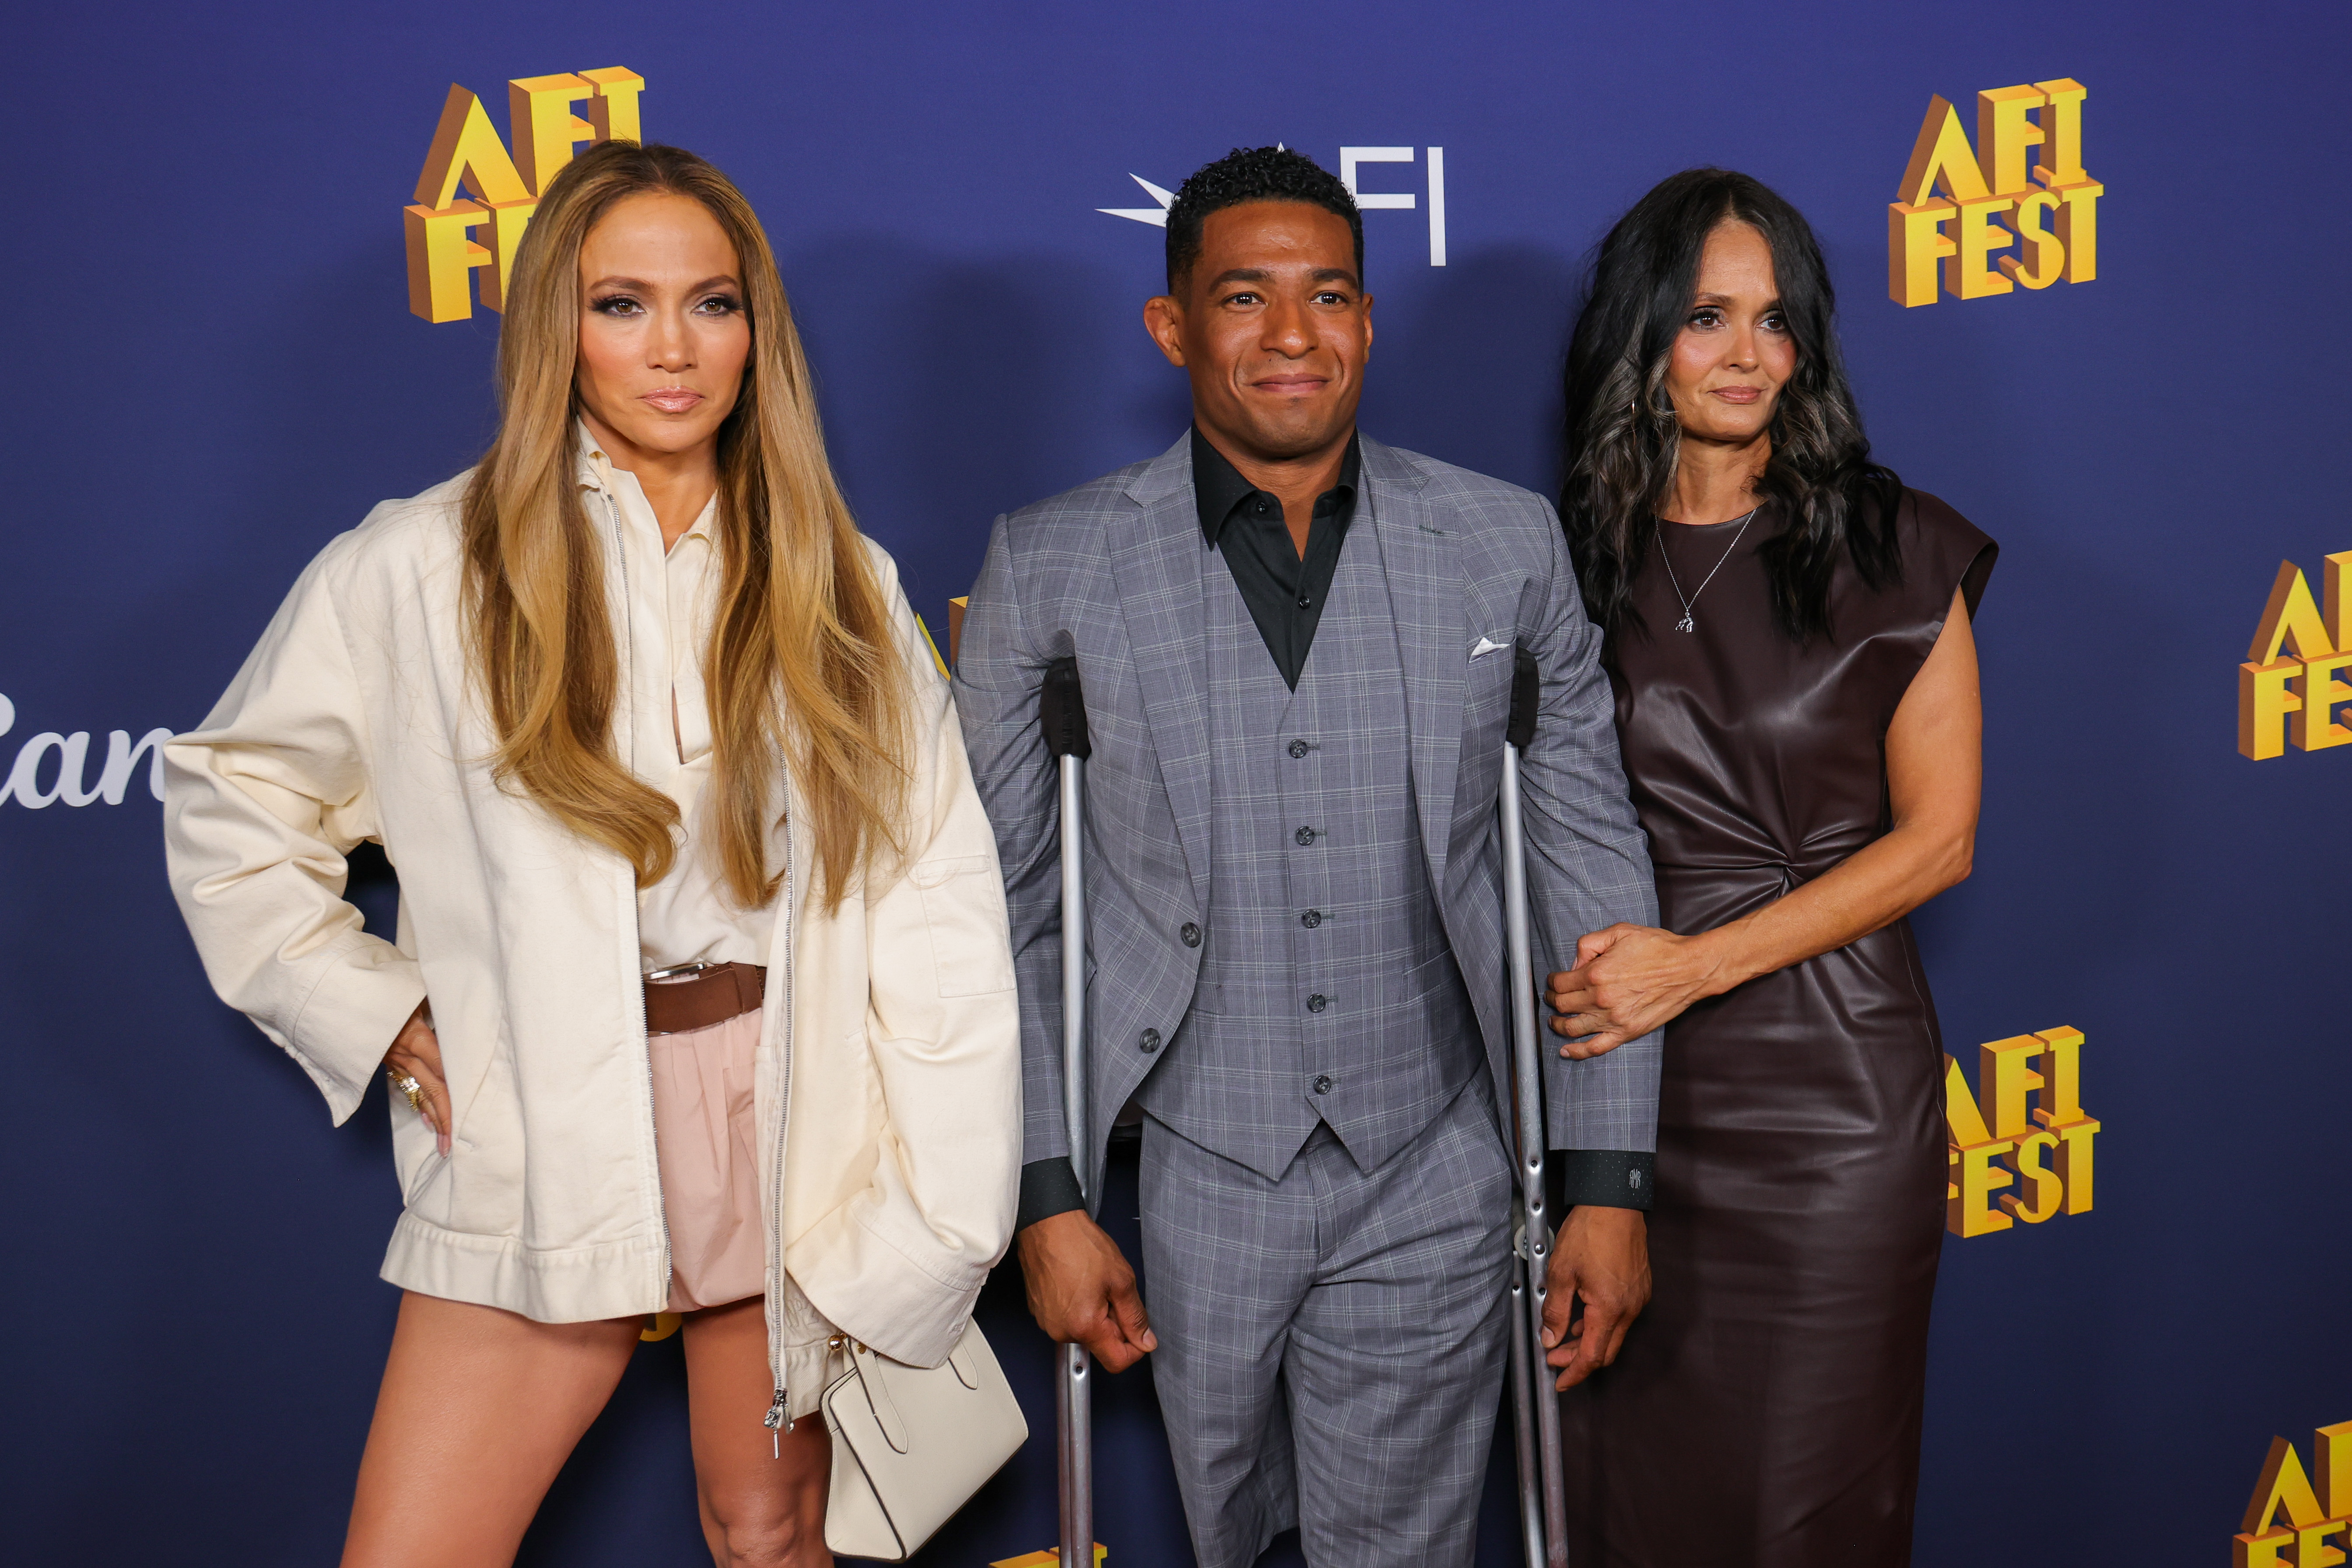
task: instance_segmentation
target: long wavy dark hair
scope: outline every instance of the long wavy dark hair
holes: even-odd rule
[[[1770,247],[1780,308],[1797,352],[1794,373],[1779,395],[1769,432],[1770,458],[1757,485],[1759,499],[1781,511],[1788,524],[1762,548],[1776,620],[1783,633],[1800,642],[1830,633],[1829,589],[1839,557],[1848,556],[1866,584],[1884,588],[1902,576],[1895,518],[1901,486],[1894,472],[1872,461],[1835,336],[1833,291],[1815,234],[1793,205],[1751,176],[1713,167],[1675,174],[1654,187],[1615,225],[1599,247],[1570,349],[1565,376],[1566,428],[1560,510],[1590,616],[1611,635],[1640,626],[1632,590],[1651,552],[1677,465],[1681,432],[1664,388],[1671,351],[1689,315],[1705,241],[1718,223],[1737,219],[1757,227]]]

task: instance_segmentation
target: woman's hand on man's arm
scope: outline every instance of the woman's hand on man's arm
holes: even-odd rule
[[[1722,979],[1723,955],[1718,945],[1654,928],[1622,922],[1579,939],[1577,969],[1548,976],[1546,1000],[1553,1010],[1549,1027],[1566,1038],[1559,1054],[1573,1060],[1599,1056],[1657,1028],[1698,1000],[1729,987]]]

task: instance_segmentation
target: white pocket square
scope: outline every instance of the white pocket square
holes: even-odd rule
[[[1470,658],[1475,659],[1492,652],[1504,650],[1508,645],[1495,641],[1488,637],[1482,636],[1470,651]]]

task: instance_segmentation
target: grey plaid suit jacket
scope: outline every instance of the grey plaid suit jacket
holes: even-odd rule
[[[1188,435],[1159,457],[998,519],[964,618],[955,691],[971,765],[1000,847],[1014,952],[1024,1057],[1024,1163],[1082,1152],[1086,1191],[1097,1193],[1108,1129],[1160,1055],[1141,1047],[1145,1030],[1171,1041],[1193,997],[1201,952],[1179,936],[1209,908],[1211,810],[1202,573],[1223,569],[1204,542],[1193,498]],[[1441,890],[1443,922],[1476,1010],[1493,1081],[1503,1094],[1511,1081],[1497,803],[1515,641],[1534,651],[1543,677],[1542,715],[1521,772],[1537,973],[1572,967],[1577,937],[1618,921],[1655,923],[1655,895],[1643,837],[1627,799],[1614,736],[1612,699],[1552,507],[1528,490],[1364,438],[1357,527],[1377,529],[1404,667],[1412,781],[1432,886]],[[1076,655],[1093,743],[1087,776],[1090,1150],[1070,1150],[1063,1111],[1057,773],[1039,730],[1039,691],[1049,662]],[[1547,1047],[1549,1131],[1554,1149],[1654,1151],[1662,1040],[1654,1032],[1597,1058],[1570,1062]]]

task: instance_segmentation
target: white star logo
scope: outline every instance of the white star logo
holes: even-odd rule
[[[1130,178],[1158,203],[1157,208],[1096,208],[1099,213],[1164,228],[1167,221],[1167,212],[1174,198],[1175,194],[1131,173]],[[1276,143],[1276,151],[1286,150],[1286,143]]]
[[[1095,210],[1104,214],[1164,228],[1167,221],[1167,210],[1174,199],[1174,194],[1130,173],[1130,178],[1156,201],[1159,205],[1150,208],[1102,208]]]

